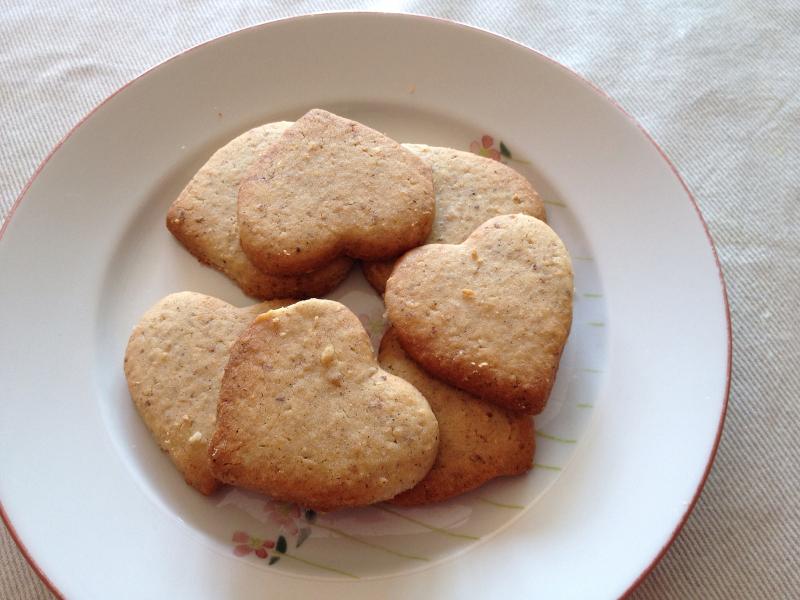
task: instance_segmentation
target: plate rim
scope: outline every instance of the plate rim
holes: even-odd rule
[[[669,536],[637,578],[633,580],[621,596],[626,599],[643,582],[665,555],[685,525],[699,500],[717,456],[728,408],[731,384],[733,335],[729,299],[723,269],[712,235],[694,196],[676,167],[661,147],[638,120],[605,91],[581,75],[556,60],[529,46],[504,35],[470,24],[441,17],[409,12],[330,10],[318,11],[274,19],[242,27],[186,48],[148,68],[126,82],[93,107],[69,129],[47,154],[33,172],[14,201],[0,229],[0,242],[8,228],[16,210],[26,196],[30,188],[51,159],[79,128],[107,103],[134,83],[179,58],[206,46],[242,33],[288,22],[335,15],[350,15],[354,16],[375,15],[385,18],[405,18],[436,22],[445,26],[452,26],[488,35],[513,44],[556,66],[560,71],[582,83],[621,113],[644,137],[654,148],[672,172],[688,198],[703,229],[715,263],[721,291],[726,331],[726,366],[725,383],[719,418],[714,440],[707,457],[704,470],[691,500]],[[19,551],[42,582],[56,597],[63,600],[65,596],[49,578],[33,556],[16,530],[0,499],[0,516]]]

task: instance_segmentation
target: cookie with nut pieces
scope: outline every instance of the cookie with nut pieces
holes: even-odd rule
[[[472,153],[444,147],[437,147],[418,144],[402,144],[405,148],[416,154],[431,167],[436,208],[434,222],[426,243],[438,243],[455,244],[463,242],[476,228],[490,218],[504,214],[523,213],[547,221],[543,202],[531,184],[521,173],[498,161]],[[378,292],[383,293],[396,260],[362,263],[362,269],[367,280]]]
[[[194,292],[182,292],[168,295],[146,311],[132,332],[125,352],[124,370],[133,403],[154,438],[184,476],[186,482],[204,494],[211,494],[220,484],[211,472],[207,449],[215,424],[220,384],[231,346],[238,336],[259,313],[285,305],[289,301],[273,301],[242,308],[237,308],[219,299]]]
[[[315,108],[307,113],[287,129],[280,138],[266,150],[251,174],[240,186],[238,197],[238,220],[241,245],[248,258],[263,271],[278,275],[299,274],[322,268],[341,256],[370,260],[390,259],[422,243],[429,235],[434,215],[433,185],[430,167],[417,156],[386,136],[364,125]]]
[[[508,410],[470,395],[431,376],[412,361],[401,347],[394,330],[390,329],[385,334],[380,345],[379,362],[383,369],[408,381],[426,397],[437,419],[439,426],[439,450],[433,466],[424,479],[415,486],[392,499],[390,503],[405,506],[416,506],[445,500],[476,488],[497,477],[522,474],[532,467],[535,448],[535,441],[532,416]]]
[[[386,501],[417,484],[430,470],[438,449],[438,424],[425,397],[408,382],[379,368],[369,339],[357,317],[343,305],[333,301],[312,299],[260,315],[241,335],[234,346],[221,384],[217,424],[209,450],[214,475],[222,481],[322,511]]]
[[[259,156],[283,134],[292,122],[274,122],[246,131],[215,152],[196,173],[169,208],[166,219],[167,228],[184,247],[200,261],[222,272],[235,282],[247,295],[261,299],[316,296],[323,295],[337,286],[347,276],[353,261],[342,256],[326,264],[318,270],[298,275],[283,276],[265,273],[251,262],[241,248],[237,215],[237,194],[241,182],[248,177]]]
[[[388,315],[403,349],[428,372],[457,387],[506,408],[536,414],[543,410],[554,382],[559,362],[570,328],[572,317],[573,274],[569,255],[562,241],[547,224],[526,214],[496,216],[480,226],[462,244],[431,244],[410,251],[399,261],[387,283],[384,297]]]

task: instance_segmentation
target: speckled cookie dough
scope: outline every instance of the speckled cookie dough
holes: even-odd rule
[[[384,135],[361,124],[315,108],[288,128],[277,142],[267,149],[250,177],[241,184],[238,199],[238,220],[242,248],[253,263],[266,272],[284,275],[302,273],[321,268],[342,255],[369,260],[382,260],[394,257],[423,242],[429,235],[434,215],[433,183],[430,167],[414,154]]]
[[[546,221],[544,205],[536,191],[525,177],[513,169],[497,161],[471,153],[443,147],[435,147],[418,144],[402,144],[405,148],[413,152],[432,168],[436,213],[431,232],[425,243],[438,243],[457,244],[463,242],[480,224],[497,215],[521,213]],[[395,260],[376,262],[364,262],[362,268],[366,279],[380,293],[384,293],[386,281],[394,268]]]
[[[430,404],[439,424],[439,448],[436,460],[431,470],[420,483],[389,501],[396,505],[415,506],[445,500],[478,487],[498,476],[522,474],[532,467],[535,443],[532,417],[515,411],[510,411],[479,399],[430,376],[412,361],[401,348],[394,330],[390,328],[382,339],[379,355],[379,363],[384,369],[408,381],[424,395]]]
[[[427,401],[411,384],[379,368],[368,337],[357,317],[343,305],[333,301],[312,299],[260,315],[242,334],[234,346],[221,384],[217,426],[209,450],[214,474],[222,481],[319,510],[365,505],[390,499],[419,482],[432,467],[438,447],[438,425]]]
[[[276,122],[257,127],[242,134],[218,150],[194,176],[171,206],[167,215],[166,224],[171,233],[202,263],[209,265],[230,277],[247,295],[261,299],[316,296],[323,295],[338,285],[346,276],[352,265],[351,259],[339,258],[323,266],[320,270],[302,275],[285,277],[266,274],[256,267],[243,252],[240,244],[237,217],[237,195],[239,186],[259,157],[290,126],[291,122]]]
[[[260,312],[286,305],[289,301],[272,301],[244,308],[236,308],[219,299],[193,292],[182,292],[167,296],[148,310],[133,330],[125,353],[124,370],[132,400],[143,420],[160,446],[170,457],[187,482],[204,494],[211,494],[220,485],[211,472],[208,456],[208,445],[214,428],[220,384],[231,346],[237,337]]]
[[[385,298],[388,316],[405,351],[430,373],[461,389],[510,409],[536,414],[543,410],[551,390],[572,320],[573,275],[569,254],[559,238],[548,225],[536,218],[520,214],[495,217],[479,227],[460,245],[431,244],[410,251],[399,261],[387,283]]]

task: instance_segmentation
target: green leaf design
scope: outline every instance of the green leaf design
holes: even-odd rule
[[[317,517],[317,513],[312,509],[306,509],[305,512],[304,516],[306,520],[310,523],[314,523],[315,522]]]
[[[512,155],[510,151],[503,141],[500,141],[499,146],[500,151],[501,155],[507,158],[511,159]]]
[[[280,535],[277,540],[275,549],[277,552],[282,554],[286,552],[287,548],[287,543],[286,538],[282,535]]]
[[[269,565],[273,565],[274,564],[280,560],[280,557],[276,556],[272,556],[269,560]]]
[[[303,542],[310,536],[311,532],[311,528],[307,527],[304,527],[299,529],[298,537],[296,543],[296,547],[300,547]]]

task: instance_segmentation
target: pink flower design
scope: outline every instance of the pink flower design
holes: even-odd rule
[[[497,161],[501,161],[501,151],[493,147],[494,143],[493,137],[485,134],[481,138],[480,142],[473,140],[470,145],[470,151],[481,156],[487,157]]]
[[[264,506],[264,510],[268,515],[270,521],[279,527],[281,531],[291,536],[297,535],[299,531],[298,522],[302,514],[299,506],[292,503],[285,502],[269,501]]]
[[[236,556],[242,557],[254,553],[259,559],[265,559],[269,556],[268,549],[275,548],[275,542],[271,540],[266,540],[251,536],[243,531],[237,531],[232,535],[232,540],[235,545],[233,551]]]

